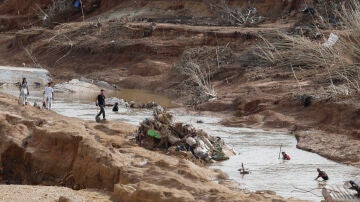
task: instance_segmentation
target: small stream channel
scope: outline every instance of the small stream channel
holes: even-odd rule
[[[238,152],[238,155],[231,157],[230,160],[214,164],[211,168],[219,168],[229,175],[230,179],[240,183],[241,188],[251,191],[262,190],[270,190],[274,191],[279,195],[289,198],[290,197],[314,201],[320,201],[322,198],[320,188],[325,185],[314,180],[317,174],[316,168],[320,168],[326,171],[330,178],[327,185],[341,185],[346,181],[351,179],[360,174],[360,169],[331,161],[316,154],[297,149],[296,146],[296,140],[294,136],[286,133],[266,131],[262,130],[232,127],[225,127],[219,123],[221,118],[204,113],[189,113],[181,109],[172,109],[176,120],[192,124],[197,128],[203,129],[211,135],[221,137]],[[98,108],[94,105],[95,95],[76,95],[68,96],[64,94],[57,94],[56,99],[53,104],[53,110],[65,116],[80,118],[86,120],[93,120]],[[118,113],[112,113],[110,106],[107,110],[107,120],[120,120],[129,123],[138,125],[144,118],[151,117],[152,111],[148,110],[136,110],[124,108],[120,108]],[[130,95],[137,101],[148,101],[149,97],[153,100],[166,105],[170,105],[171,101],[165,97],[152,94],[148,92],[138,91],[127,90],[115,95],[125,97]],[[290,161],[278,160],[279,148],[281,143],[284,149],[291,157]],[[251,170],[251,174],[243,176],[237,171],[240,167],[242,162]],[[17,90],[9,88],[2,88],[1,91],[18,96]],[[42,93],[33,91],[33,97],[30,97],[30,102],[37,98],[39,101]],[[309,190],[314,190],[311,192],[303,193],[298,189]],[[201,120],[205,123],[196,123],[197,120]]]

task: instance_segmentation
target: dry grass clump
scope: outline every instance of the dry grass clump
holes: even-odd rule
[[[203,91],[204,94],[209,96],[211,97],[215,97],[218,95],[217,94],[211,83],[211,79],[212,73],[210,69],[210,67],[207,71],[205,68],[201,68],[198,64],[191,62],[186,62],[184,66],[183,67],[183,73],[187,76],[188,76],[190,80],[197,84],[199,88]]]
[[[197,86],[198,86],[205,95],[211,97],[216,97],[216,92],[213,87],[211,83],[212,76],[219,71],[222,65],[227,63],[227,62],[231,56],[231,50],[226,46],[224,47],[205,47],[188,49],[183,53],[180,64],[181,68],[181,71],[184,75],[188,76],[189,80],[193,82]]]
[[[43,18],[42,18],[45,25],[48,26],[53,27],[56,22],[60,18],[61,18],[65,17],[66,13],[70,13],[69,12],[72,8],[72,1],[64,0],[53,0],[53,4],[44,12],[43,11],[44,15]]]
[[[211,9],[212,10],[218,14],[222,21],[225,25],[236,26],[243,26],[247,27],[256,26],[261,23],[263,22],[264,18],[258,15],[256,8],[252,7],[246,8],[241,8],[230,6],[227,0],[221,0],[220,2],[216,1],[215,3],[210,2],[212,1],[207,1],[208,4]]]
[[[202,47],[192,48],[185,50],[180,60],[179,64],[174,66],[174,70],[186,78],[179,85],[179,92],[184,93],[178,96],[190,96],[191,97],[187,103],[190,105],[196,105],[208,100],[217,96],[217,94],[211,82],[213,75],[220,71],[222,66],[230,61],[232,56],[232,50],[227,46],[218,46],[216,47],[204,46]]]
[[[254,53],[259,59],[259,63],[265,63],[270,66],[281,68],[288,68],[294,71],[294,68],[315,69],[323,76],[327,77],[332,87],[339,83],[345,84],[352,92],[360,92],[360,18],[360,2],[353,0],[342,5],[342,8],[336,12],[341,22],[341,30],[337,30],[336,34],[339,38],[337,42],[331,46],[324,46],[325,40],[313,40],[304,36],[295,35],[291,35],[283,33],[278,33],[271,36],[258,36],[262,39],[262,43],[256,47]]]

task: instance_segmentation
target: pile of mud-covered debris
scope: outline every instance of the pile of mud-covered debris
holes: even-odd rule
[[[123,99],[115,98],[117,97],[113,97],[111,98],[107,98],[106,101],[106,106],[112,106],[112,107],[116,105],[117,106],[121,106],[126,108],[141,109],[152,109],[158,106],[159,106],[155,101],[151,101],[146,103],[141,103],[133,101],[127,101]]]
[[[198,159],[209,163],[229,159],[229,157],[225,154],[223,150],[226,146],[223,140],[219,137],[215,137],[208,135],[204,130],[197,130],[192,126],[188,124],[184,124],[179,122],[175,123],[173,121],[173,116],[161,107],[157,106],[154,110],[152,119],[145,119],[140,125],[136,138],[139,145],[148,149],[161,149],[165,150],[170,154],[189,159]]]

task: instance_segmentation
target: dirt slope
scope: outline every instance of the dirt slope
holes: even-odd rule
[[[18,66],[24,63],[28,66],[42,66],[50,70],[57,79],[68,79],[81,75],[93,78],[97,78],[111,82],[121,84],[125,87],[138,88],[146,87],[152,89],[162,87],[167,80],[165,77],[172,66],[178,61],[185,49],[206,45],[211,46],[221,46],[229,43],[235,53],[244,50],[244,42],[250,39],[247,43],[251,43],[252,34],[247,35],[248,29],[232,28],[225,34],[219,30],[228,29],[224,27],[208,27],[208,25],[224,25],[220,17],[211,5],[218,5],[218,1],[186,1],[178,0],[174,2],[160,0],[154,1],[125,1],[104,0],[92,9],[89,8],[92,1],[84,1],[86,21],[81,23],[81,10],[74,10],[59,18],[58,22],[65,22],[72,21],[72,23],[59,25],[52,29],[42,27],[40,7],[45,13],[52,5],[48,1],[31,1],[15,0],[15,1],[0,3],[0,13],[4,13],[4,18],[16,22],[2,23],[6,30],[12,29],[13,32],[1,34],[0,47],[0,62],[4,65],[13,65]],[[302,5],[301,1],[275,1],[267,0],[253,3],[248,2],[230,1],[228,5],[243,7],[252,6],[256,7],[260,15],[267,18],[266,22],[270,23],[278,20],[282,16],[288,16],[290,11],[294,10]],[[285,26],[279,24],[264,26],[270,28],[276,27],[280,28]],[[185,26],[172,24],[204,25],[204,27]],[[167,24],[152,24],[143,22],[169,23]],[[144,80],[141,85],[133,80]],[[29,29],[18,30],[24,26]],[[257,31],[263,31],[261,26]],[[30,27],[37,24],[37,27]]]
[[[154,0],[150,1],[146,0],[133,1],[127,0],[83,0],[83,11],[73,8],[61,17],[59,22],[66,22],[82,19],[82,12],[86,18],[109,18],[127,16],[134,18],[134,20],[141,20],[145,19],[156,22],[190,23],[201,24],[213,24],[219,23],[219,16],[214,12],[213,7],[221,2],[217,0],[198,0],[194,1],[178,0],[173,1],[159,0]],[[32,1],[22,0],[13,0],[11,1],[4,1],[0,2],[0,19],[2,23],[0,30],[6,30],[27,27],[40,24],[42,17],[46,14],[50,15],[50,8],[53,4],[53,1],[47,0],[36,0]],[[246,7],[256,7],[259,14],[271,20],[275,20],[279,17],[288,15],[292,11],[311,2],[305,2],[302,0],[294,0],[276,1],[272,0],[258,1],[238,1],[232,0],[227,2],[229,6]]]

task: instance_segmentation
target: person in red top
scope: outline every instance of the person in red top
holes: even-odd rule
[[[287,153],[283,151],[282,153],[283,159],[284,160],[290,160],[290,156],[287,154],[285,154]]]

